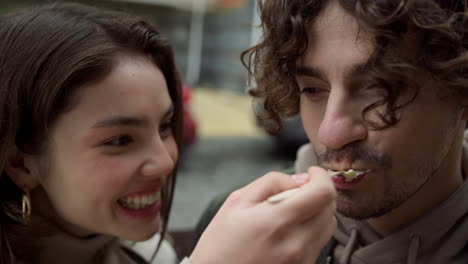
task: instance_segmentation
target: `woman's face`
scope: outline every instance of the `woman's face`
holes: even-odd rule
[[[62,229],[79,236],[101,233],[109,234],[136,241],[150,238],[160,227],[161,191],[174,169],[178,156],[176,144],[172,129],[174,109],[163,74],[156,65],[143,56],[123,56],[118,59],[116,67],[105,79],[97,83],[79,87],[78,103],[72,110],[61,115],[53,127],[48,155],[47,174],[43,176],[42,186],[47,198],[45,203],[50,203],[56,216],[54,220]]]

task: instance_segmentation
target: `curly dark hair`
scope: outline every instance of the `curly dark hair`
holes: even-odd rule
[[[370,105],[364,110],[363,115],[380,106],[384,106],[387,111],[379,114],[379,122],[368,121],[372,128],[379,130],[394,126],[399,120],[399,110],[414,101],[420,90],[414,72],[423,70],[428,73],[444,87],[444,91],[464,97],[468,94],[468,54],[466,50],[468,40],[465,34],[467,26],[466,0],[337,0],[340,6],[357,20],[361,29],[373,35],[374,50],[367,63],[370,69],[370,76],[386,90],[386,97]],[[273,133],[282,129],[281,118],[298,114],[300,93],[296,79],[296,63],[308,48],[307,25],[313,22],[330,1],[326,0],[258,0],[259,10],[262,23],[263,35],[260,43],[244,51],[241,56],[243,64],[249,70],[249,80],[254,79],[257,86],[249,92],[254,96],[262,99],[265,112],[258,114],[259,118],[272,120],[277,125],[268,131]],[[419,35],[418,50],[416,56],[409,58],[399,55],[402,41],[408,33]],[[409,99],[399,100],[402,94],[407,94]]]

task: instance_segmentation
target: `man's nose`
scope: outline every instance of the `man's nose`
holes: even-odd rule
[[[324,116],[319,128],[318,135],[318,141],[326,147],[330,149],[340,149],[349,144],[358,141],[364,140],[367,136],[368,131],[366,123],[363,117],[363,112],[364,108],[358,103],[353,101],[346,93],[332,90],[329,96]]]

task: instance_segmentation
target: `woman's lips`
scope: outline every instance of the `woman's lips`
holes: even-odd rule
[[[161,200],[161,194],[160,190],[156,190],[155,192],[138,195],[134,195],[128,196],[121,198],[118,200],[119,204],[126,208],[134,210],[138,210],[149,206],[156,202],[156,201]]]
[[[120,197],[117,201],[118,206],[124,214],[132,218],[136,218],[147,217],[153,215],[159,211],[161,207],[161,182],[152,182],[154,183],[147,184],[137,190]]]
[[[156,190],[160,189],[162,185],[161,181],[156,181],[158,182],[154,182],[146,184],[140,188],[137,189],[127,193],[123,195],[122,196],[121,198],[133,196],[139,196],[144,195],[149,193],[153,193]]]
[[[128,207],[123,205],[120,203],[118,203],[118,211],[123,215],[128,218],[135,219],[146,219],[148,218],[157,216],[162,207],[162,200],[158,200],[153,203],[143,208],[137,209],[128,208]]]

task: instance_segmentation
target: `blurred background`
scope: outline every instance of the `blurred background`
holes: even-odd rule
[[[267,124],[255,119],[252,100],[247,94],[247,78],[246,71],[240,62],[240,52],[258,42],[261,36],[255,0],[83,0],[78,2],[123,11],[142,16],[151,21],[172,44],[174,49],[176,60],[184,80],[185,124],[185,147],[180,166],[172,212],[170,219],[169,230],[179,254],[186,255],[191,251],[193,230],[199,218],[211,199],[218,194],[240,187],[272,170],[283,170],[293,165],[296,149],[307,140],[298,117],[287,119],[284,130],[277,136],[269,136],[263,129]],[[0,0],[0,14],[20,9],[52,2],[47,0]],[[261,111],[262,105],[255,105],[256,110]]]

